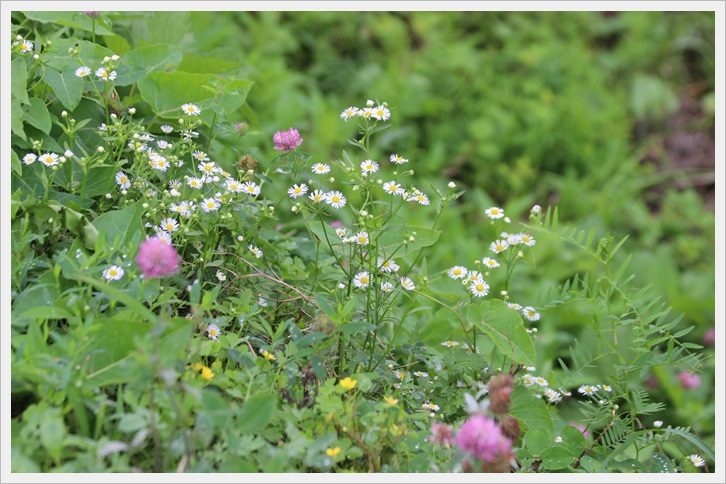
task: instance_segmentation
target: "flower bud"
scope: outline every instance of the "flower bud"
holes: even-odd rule
[[[101,153],[105,152],[105,150],[103,146],[99,146],[97,149],[98,152]]]
[[[128,109],[129,114],[133,115],[134,114],[136,113],[136,108],[132,107]]]
[[[448,187],[453,189],[454,187],[455,189],[456,185],[453,181],[448,183]]]
[[[61,114],[62,118],[67,118],[68,114],[68,112],[64,110],[63,110]]]

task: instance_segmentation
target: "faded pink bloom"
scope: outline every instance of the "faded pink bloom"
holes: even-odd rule
[[[83,11],[83,13],[92,18],[95,18],[100,16],[101,12],[99,11]]]
[[[154,237],[146,240],[140,244],[139,251],[136,260],[142,271],[145,278],[165,277],[174,274],[179,268],[180,259],[174,247],[160,238]]]
[[[329,223],[329,225],[332,227],[342,226],[342,223],[339,221],[334,221]]]
[[[431,442],[441,445],[449,446],[453,444],[453,427],[442,423],[432,422],[431,427],[432,435],[426,438]]]
[[[288,152],[293,150],[299,146],[303,141],[298,131],[291,127],[288,131],[279,131],[274,134],[273,139],[275,145],[274,149]]]
[[[586,430],[586,426],[581,424],[577,424],[576,422],[570,422],[569,425],[575,427],[582,432],[585,438],[589,437],[590,433]]]
[[[468,419],[460,428],[456,436],[456,445],[469,454],[487,463],[501,462],[505,458],[508,462],[511,451],[511,441],[507,438],[503,436],[499,427],[494,420],[479,414],[475,414]]]
[[[685,371],[681,371],[678,376],[679,381],[681,386],[686,389],[694,389],[698,388],[701,384],[701,379],[699,375],[691,373]]]
[[[709,328],[705,333],[703,337],[703,342],[704,346],[710,346],[708,347],[714,346],[715,342],[715,329],[713,328]]]

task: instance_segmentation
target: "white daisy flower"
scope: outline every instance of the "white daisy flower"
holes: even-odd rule
[[[214,198],[208,198],[203,200],[201,206],[204,211],[207,212],[215,211],[219,209],[221,205],[219,201]]]
[[[584,395],[588,396],[593,394],[596,392],[596,388],[592,386],[587,385],[583,385],[578,388],[578,392]]]
[[[382,292],[387,293],[391,292],[393,289],[393,284],[390,282],[382,282],[380,286]]]
[[[414,290],[416,289],[415,285],[411,279],[407,277],[403,277],[399,279],[403,288],[409,291]]]
[[[186,114],[190,116],[196,116],[200,114],[201,112],[200,108],[197,105],[189,103],[188,103],[181,105],[181,110]]]
[[[561,436],[557,436],[555,439],[555,443],[561,443],[563,440]]]
[[[377,262],[379,270],[388,273],[396,272],[401,268],[395,262],[394,260],[385,260],[379,256]]]
[[[562,395],[558,392],[549,388],[547,388],[544,394],[547,398],[550,403],[557,403],[561,401],[562,399]]]
[[[263,258],[263,254],[262,250],[255,246],[251,244],[247,246],[249,247],[248,248],[253,254],[257,259]]]
[[[429,376],[428,372],[416,371],[412,374],[418,377],[424,378],[428,378]]]
[[[469,271],[467,278],[470,283],[484,283],[483,275],[480,272],[476,271]]]
[[[158,230],[155,236],[155,237],[168,245],[172,245],[172,238],[170,233],[163,230]]]
[[[379,170],[379,166],[377,162],[370,160],[366,160],[362,162],[361,161],[360,167],[362,171],[363,174],[373,173],[377,172]]]
[[[219,326],[215,324],[211,324],[207,327],[206,331],[207,335],[211,340],[217,341],[219,336],[221,333]]]
[[[372,117],[373,113],[373,111],[372,107],[365,107],[357,112],[357,115],[362,117],[364,118],[368,118]]]
[[[470,290],[473,295],[478,297],[482,297],[486,296],[489,292],[490,286],[486,282],[480,281],[472,282],[470,286]]]
[[[522,376],[522,381],[526,388],[534,385],[536,384],[535,378],[532,375],[528,374],[526,374]]]
[[[324,199],[326,203],[332,206],[337,209],[344,207],[346,205],[347,201],[346,197],[342,193],[338,191],[331,191],[326,194]]]
[[[390,113],[389,109],[382,105],[379,105],[372,109],[371,116],[378,120],[387,121],[390,117]]]
[[[534,246],[536,242],[534,238],[531,235],[523,233],[519,233],[518,236],[521,243],[528,246]]]
[[[343,227],[339,227],[335,229],[336,234],[341,238],[342,238],[346,237],[347,233],[347,229],[346,229]]]
[[[450,278],[455,279],[460,279],[466,276],[468,272],[468,271],[465,267],[461,266],[455,266],[451,268],[450,268],[447,273]]]
[[[315,163],[311,168],[313,173],[318,174],[325,174],[329,173],[331,169],[329,165],[321,163]]]
[[[197,150],[196,150],[192,153],[192,157],[201,162],[207,162],[210,160],[208,156],[205,152]],[[208,170],[207,169],[203,167],[204,163],[200,163],[198,167],[198,169],[205,171],[213,171],[214,167],[214,163],[211,163],[211,168]]]
[[[396,154],[391,154],[389,158],[390,162],[400,165],[408,162],[409,160]]]
[[[193,177],[189,177],[188,179],[187,177],[187,185],[195,189],[200,189],[203,187],[204,183],[202,179]]]
[[[172,126],[167,125],[164,125],[160,126],[161,131],[167,134],[171,133],[174,129]]]
[[[260,194],[261,190],[260,186],[255,183],[251,181],[247,181],[249,182],[245,182],[242,186],[242,190],[243,192],[256,197]]]
[[[346,121],[351,117],[356,116],[359,110],[357,107],[349,107],[343,111],[340,115],[340,117]]]
[[[369,236],[367,232],[360,232],[354,236],[355,239],[355,243],[359,245],[367,245],[369,242]]]
[[[54,166],[58,164],[59,162],[59,155],[55,153],[45,153],[39,157],[39,160],[46,166]]]
[[[303,196],[307,193],[308,189],[307,185],[303,183],[303,184],[298,185],[296,184],[289,188],[287,192],[290,197],[293,198],[297,198]]]
[[[427,195],[424,194],[419,192],[418,194],[413,195],[406,197],[407,202],[408,201],[415,201],[422,205],[426,206],[430,204],[430,201]]]
[[[535,377],[534,381],[539,385],[545,387],[549,386],[548,385],[548,381],[545,378],[541,377]]]
[[[694,454],[688,457],[688,458],[694,466],[699,467],[705,466],[705,461],[701,456]]]
[[[653,425],[654,427],[659,428],[663,425],[663,421],[659,420],[655,421],[654,420]]]
[[[241,183],[234,179],[229,178],[225,182],[226,189],[231,192],[237,193],[242,192],[243,188]]]
[[[531,306],[527,306],[522,309],[522,314],[523,312],[524,317],[530,321],[538,321],[540,318],[540,314]]]
[[[32,51],[34,46],[33,42],[27,40],[23,40],[19,43],[20,47],[20,52],[23,53],[27,53]]]
[[[522,309],[522,307],[520,304],[509,302],[511,303],[507,303],[507,306],[512,309],[514,309],[518,311]]]
[[[486,257],[482,259],[482,263],[488,268],[495,268],[500,267],[500,264],[494,259],[487,257]]]
[[[402,186],[393,181],[390,182],[387,182],[383,184],[383,190],[387,193],[393,195],[401,195],[405,192]]]
[[[315,203],[319,203],[319,202],[324,200],[325,196],[325,194],[322,190],[318,189],[316,189],[310,194],[308,198]]]
[[[118,184],[121,189],[127,189],[131,186],[131,181],[125,173],[121,172],[117,172],[115,176],[116,183]]]
[[[182,183],[178,180],[173,179],[168,182],[168,186],[170,190],[179,190],[181,187]]]
[[[22,160],[24,164],[29,165],[33,163],[37,160],[38,156],[32,153],[29,153],[24,156]]]
[[[95,72],[95,75],[105,81],[114,81],[117,75],[116,71],[113,71],[109,73],[106,68],[102,67]]]
[[[82,78],[91,74],[92,70],[88,67],[86,66],[82,66],[75,70],[75,75]]]
[[[493,242],[492,242],[489,249],[496,253],[500,253],[507,249],[509,245],[508,245],[507,241],[503,240],[497,240]]]
[[[449,348],[454,347],[459,345],[459,342],[455,341],[445,341],[440,344],[443,346],[445,346]]]
[[[112,265],[103,271],[103,277],[108,280],[118,280],[122,278],[124,274],[124,269],[119,266]]]
[[[166,218],[161,221],[160,225],[160,229],[170,233],[175,231],[177,230],[179,225],[177,221],[175,219],[171,218]]]
[[[370,277],[368,272],[364,271],[359,273],[355,275],[354,280],[354,285],[359,288],[367,288],[370,283]]]
[[[503,217],[504,217],[504,212],[501,208],[497,207],[491,207],[487,209],[486,208],[485,213],[489,218],[494,219],[499,219]]]

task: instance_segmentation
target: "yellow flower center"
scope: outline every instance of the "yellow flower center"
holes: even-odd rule
[[[340,197],[336,195],[331,198],[332,202],[337,203],[341,202],[340,201]]]

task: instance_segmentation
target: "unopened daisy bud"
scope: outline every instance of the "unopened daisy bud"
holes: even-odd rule
[[[248,176],[252,176],[254,174],[254,170],[250,169],[248,171],[247,169],[246,175]]]
[[[481,262],[480,260],[476,260],[475,259],[474,264],[478,266],[479,264],[480,266]]]
[[[329,183],[333,183],[335,182],[335,178],[334,177],[330,177],[328,180]]]
[[[448,187],[453,189],[454,187],[455,189],[456,185],[453,181],[448,183]]]
[[[112,198],[112,195],[110,193],[106,193],[105,196],[105,198],[110,199]]]
[[[360,189],[360,186],[358,185],[354,185],[352,189],[354,191],[356,191]]]
[[[61,163],[64,163],[66,161],[66,157],[65,156],[61,156],[59,159],[60,164]]]
[[[507,294],[507,291],[503,290],[500,294],[503,296],[507,296],[508,292]]]
[[[540,205],[535,205],[531,208],[530,212],[533,214],[537,214],[540,213],[541,209]]]
[[[109,116],[113,119],[117,119],[117,115],[114,113],[113,113]]]
[[[397,170],[396,172],[395,170],[393,173],[393,176],[397,176],[398,174]]]
[[[342,290],[343,289],[346,287],[344,283],[339,283],[338,286],[338,288]]]
[[[504,217],[505,224],[506,223],[511,223],[511,219],[508,217]]]
[[[142,204],[142,206],[145,210],[146,209],[149,207],[149,204],[145,202],[145,203]]]
[[[373,100],[367,100],[366,103],[366,107],[371,107],[375,104]],[[18,40],[20,40],[23,38],[19,36]]]
[[[73,49],[72,47],[67,50],[67,51],[69,55],[73,55],[74,51],[74,47]]]
[[[409,175],[414,175],[414,170],[409,170]]]
[[[49,218],[47,222],[51,224],[55,221],[54,220],[51,216],[51,218]]]
[[[127,190],[125,189],[124,188],[121,192],[122,195],[126,195],[127,194]]]
[[[38,60],[40,56],[38,54],[34,54],[33,57],[33,59]]]
[[[185,121],[181,118],[179,118],[178,121],[179,124],[183,124],[184,122]]]
[[[114,55],[111,56],[111,60],[115,60],[114,61],[119,59],[120,58],[119,56],[114,54]]]
[[[368,212],[364,210],[362,210],[361,209],[360,214],[362,217],[366,217],[368,214]]]
[[[23,40],[23,37],[21,35],[17,35],[16,38],[16,40],[21,41],[19,40]]]
[[[408,237],[408,241],[412,242],[415,241],[415,237],[412,235]]]
[[[291,210],[292,212],[296,212],[298,211],[298,207],[296,206],[292,206]]]
[[[133,114],[132,115],[136,113],[136,108],[132,107],[128,109],[129,114]]]
[[[103,146],[99,146],[97,149],[98,152],[101,153],[105,152],[105,150]]]
[[[382,184],[383,182],[383,180],[381,179],[377,179],[376,182],[378,184]]]
[[[52,43],[52,40],[47,40],[46,42],[46,46],[48,46],[52,45],[53,41]]]
[[[238,237],[237,235],[237,240],[241,242],[244,241],[244,236],[240,235]]]
[[[106,56],[103,58],[103,62],[108,62],[110,61],[110,57],[109,56]]]
[[[522,251],[518,251],[517,256],[519,258],[523,258],[524,256],[523,252]]]
[[[392,369],[393,369],[393,365],[391,364],[390,364],[387,366],[389,370]]]

